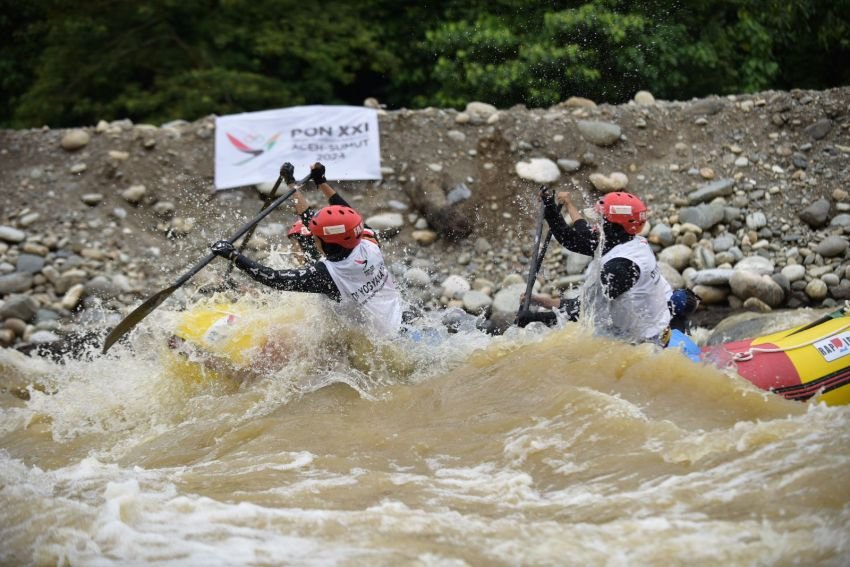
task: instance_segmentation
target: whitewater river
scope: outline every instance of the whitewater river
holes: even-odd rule
[[[279,338],[236,371],[176,355],[165,346],[177,315],[163,310],[107,355],[59,364],[0,350],[0,372],[9,388],[0,392],[0,563],[4,565],[718,565],[850,565],[850,408],[789,402],[672,352],[661,353],[593,337],[576,324],[552,333],[532,329],[498,337],[463,331],[436,345],[430,341],[376,346],[360,336],[312,325],[273,324],[276,309],[265,309],[251,325]],[[310,310],[302,303],[281,308]]]

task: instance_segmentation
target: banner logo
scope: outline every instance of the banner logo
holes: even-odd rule
[[[267,151],[272,150],[282,132],[277,132],[267,139],[260,135],[249,133],[241,135],[242,139],[237,138],[234,134],[226,131],[226,136],[230,143],[240,152],[250,154],[250,157],[232,164],[239,166],[243,165],[258,157]],[[253,148],[248,144],[257,144],[265,147],[259,148]]]

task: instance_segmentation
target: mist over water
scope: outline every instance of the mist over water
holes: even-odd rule
[[[177,355],[165,345],[183,316],[163,310],[150,316],[128,344],[117,344],[108,356],[55,363],[0,350],[0,370],[14,384],[29,385],[28,396],[0,393],[1,564],[326,565],[602,564],[619,565],[813,564],[840,565],[850,562],[850,488],[842,480],[850,466],[850,409],[787,401],[710,367],[693,364],[680,354],[593,337],[578,323],[550,333],[533,327],[493,338],[471,330],[420,342],[376,343],[330,318],[322,303],[294,293],[242,301],[239,323],[272,336],[274,348],[248,353],[239,365]]]

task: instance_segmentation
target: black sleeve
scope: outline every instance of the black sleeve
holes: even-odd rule
[[[318,211],[311,206],[309,206],[305,211],[301,213],[300,218],[305,227],[309,227],[309,223]]]
[[[328,199],[329,205],[337,205],[352,208],[350,204],[337,192]]]
[[[610,299],[615,299],[633,287],[637,282],[640,276],[640,268],[632,261],[625,258],[614,258],[604,264],[600,275],[605,295]]]
[[[323,262],[318,262],[305,268],[295,269],[276,270],[260,264],[239,253],[234,260],[235,266],[256,281],[273,288],[280,290],[323,294],[337,301],[341,299],[340,292]]]
[[[598,235],[592,231],[586,220],[582,219],[577,220],[572,227],[568,225],[553,202],[547,204],[544,211],[544,216],[555,239],[570,251],[592,257],[598,244]]]

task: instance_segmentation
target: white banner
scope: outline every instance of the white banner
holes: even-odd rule
[[[380,144],[377,111],[369,108],[350,106],[323,106],[315,105],[223,116],[216,118],[215,149],[215,187],[220,189],[273,181],[277,179],[281,165],[287,161],[295,165],[295,176],[297,180],[308,174],[310,165],[318,161],[326,166],[326,178],[333,180],[368,180],[381,179],[380,166]]]

